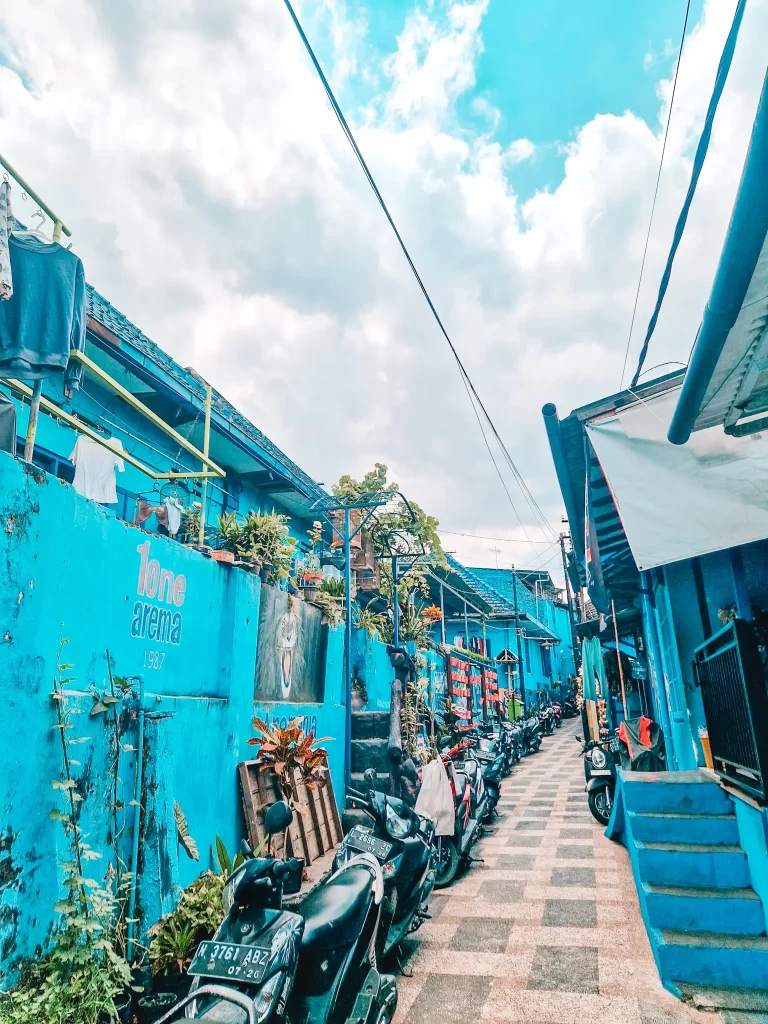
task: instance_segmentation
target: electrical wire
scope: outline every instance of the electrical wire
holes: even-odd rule
[[[518,538],[507,538],[474,534],[451,530],[444,529],[439,526],[437,532],[440,534],[447,534],[453,536],[458,536],[477,539],[496,541],[511,543],[549,545],[551,544],[548,540],[525,540]]]
[[[691,6],[691,0],[687,0],[685,15],[674,78],[669,110],[663,141],[661,156],[657,175],[651,210],[634,304],[620,382],[620,391],[623,386],[623,381],[625,376],[633,329],[636,317],[643,275],[649,246],[649,242],[664,160],[676,91],[679,72]]]
[[[544,529],[555,532],[547,520],[516,466],[470,377],[419,273],[357,143],[290,1],[283,1],[324,88],[328,100],[371,188],[398,242],[412,273],[447,344],[458,367],[494,466],[518,520],[527,534],[493,454],[481,423],[478,408],[482,413],[534,517],[539,519]]]

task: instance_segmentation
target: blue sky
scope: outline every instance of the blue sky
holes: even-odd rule
[[[602,112],[620,115],[629,108],[657,130],[659,102],[656,91],[659,78],[669,77],[674,67],[685,13],[685,0],[647,0],[624,4],[609,0],[491,0],[481,26],[483,49],[476,66],[476,87],[460,97],[456,112],[465,127],[483,126],[483,118],[473,109],[477,97],[484,98],[503,115],[494,136],[503,146],[523,136],[539,147],[534,158],[511,169],[510,180],[522,199],[537,190],[553,190],[563,178],[564,144],[573,139],[577,129]],[[367,44],[377,57],[394,51],[408,15],[418,9],[437,19],[446,5],[441,1],[415,3],[411,0],[379,0],[366,6]],[[704,0],[692,0],[688,28],[689,34],[700,19]],[[363,88],[360,82],[347,82],[350,97]]]

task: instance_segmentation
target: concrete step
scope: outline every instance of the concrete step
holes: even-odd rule
[[[723,1009],[751,1013],[768,1013],[768,990],[762,989],[740,988],[719,988],[703,984],[702,985],[683,983],[681,987],[683,999],[697,1008],[705,1010],[719,1010]]]
[[[389,769],[389,759],[387,755],[388,739],[372,739],[360,740],[352,739],[351,744],[351,766],[352,772],[361,773],[370,768],[379,773],[387,773]]]
[[[632,836],[640,841],[715,845],[738,845],[739,839],[737,820],[735,814],[708,815],[630,811],[628,815],[628,821]]]
[[[389,735],[389,712],[366,712],[352,712],[352,739],[364,740],[369,739],[387,739]]]
[[[716,781],[701,770],[680,772],[647,772],[627,773],[624,778],[624,798],[627,811],[706,815],[729,815],[733,813],[732,801]]]
[[[382,772],[376,773],[375,790],[382,792],[389,792],[389,774]],[[363,792],[365,791],[365,784],[362,772],[352,772],[351,777],[351,784],[354,789]]]
[[[737,935],[765,935],[765,915],[761,901],[752,888],[717,889],[643,883],[648,917],[651,927],[670,931],[721,932]]]
[[[721,933],[694,933],[679,931],[655,931],[654,935],[661,976],[664,981],[699,983],[714,987],[768,990],[768,937],[733,935]]]
[[[700,888],[746,888],[752,886],[746,854],[740,847],[728,845],[707,845],[676,843],[646,843],[635,840],[640,878],[644,882],[666,885],[683,885]]]

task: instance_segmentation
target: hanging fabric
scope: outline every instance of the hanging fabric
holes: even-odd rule
[[[123,450],[121,441],[116,438],[108,438],[109,448],[102,445],[82,434],[78,439],[69,460],[75,464],[75,474],[73,485],[77,493],[103,504],[114,504],[117,500],[115,471],[124,472],[124,463],[120,455]]]
[[[55,242],[50,243],[32,235],[18,236],[11,233],[8,237],[9,263],[13,290],[7,301],[0,302],[0,377],[17,377],[23,380],[38,380],[66,371],[65,385],[69,388],[78,387],[81,370],[80,364],[73,362],[68,369],[71,348],[82,351],[84,347],[87,316],[85,298],[85,277],[81,259]]]
[[[12,213],[11,204],[10,183],[4,179],[0,184],[0,301],[10,299],[13,293],[12,272],[10,259],[9,236],[15,225],[15,221]]]
[[[598,697],[598,683],[600,694],[607,696],[607,681],[604,668],[601,645],[597,637],[583,639],[582,647],[583,695],[585,700],[597,701]]]

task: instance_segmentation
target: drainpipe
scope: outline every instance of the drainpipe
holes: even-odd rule
[[[517,642],[518,664],[518,676],[520,687],[520,698],[523,705],[527,711],[527,702],[525,694],[523,654],[522,649],[521,629],[518,611],[517,590],[517,576],[512,566],[513,584],[513,603],[515,615],[515,622]]]
[[[689,439],[720,356],[743,304],[768,232],[768,191],[765,184],[768,165],[768,73],[764,83],[742,176],[715,278],[667,437],[672,444],[682,445]]]
[[[439,591],[440,595],[441,625],[441,642],[444,646],[446,642],[445,620],[444,593],[443,585],[441,582]]]
[[[135,927],[135,914],[138,877],[138,868],[141,816],[141,805],[143,782],[144,758],[144,734],[145,720],[144,697],[144,680],[143,676],[134,677],[139,685],[137,756],[134,795],[134,814],[131,863],[131,887],[129,895],[129,902],[127,928],[127,958],[130,962],[134,943]]]
[[[349,507],[344,507],[344,546],[345,568],[345,651],[344,666],[345,732],[345,792],[351,785],[351,733],[352,713],[351,656],[352,650],[351,583],[352,579],[351,568],[351,555],[350,544],[351,520]]]

